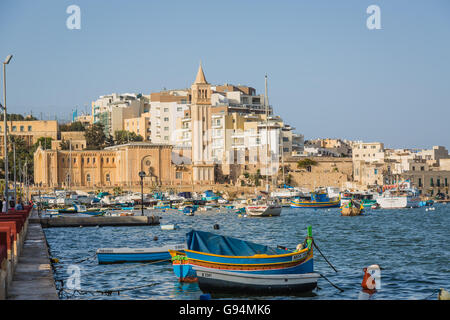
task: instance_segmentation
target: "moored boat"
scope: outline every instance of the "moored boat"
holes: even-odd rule
[[[282,209],[282,205],[279,204],[275,202],[267,201],[260,201],[246,207],[245,210],[249,216],[267,217],[274,216],[280,216]]]
[[[186,244],[173,244],[160,247],[144,248],[101,248],[96,251],[99,264],[126,263],[124,262],[143,262],[163,260],[170,260],[171,256],[168,250],[177,250],[182,252],[186,248]]]
[[[355,200],[351,200],[341,207],[341,212],[342,216],[355,216],[360,215],[363,211],[363,204]]]
[[[302,292],[309,292],[316,288],[318,279],[321,275],[317,273],[291,274],[252,274],[237,272],[226,271],[217,269],[207,268],[199,266],[194,266],[193,269],[196,273],[197,281],[202,292],[211,293],[230,293],[266,295],[279,294],[288,294]]]
[[[313,257],[311,228],[308,227],[308,236],[302,244],[298,245],[296,250],[290,250],[279,247],[272,247],[208,232],[193,230],[187,234],[187,247],[182,255],[172,250],[170,252],[173,257],[174,272],[178,275],[188,275],[192,278],[198,278],[200,288],[208,292],[237,291],[247,290],[253,292],[260,290],[266,293],[273,292],[310,291],[316,287],[318,275],[313,271]],[[268,280],[265,284],[263,279]]]
[[[420,201],[419,192],[415,189],[411,187],[409,181],[397,184],[394,188],[386,188],[381,197],[377,198],[377,202],[382,209],[388,209],[411,208],[416,208],[420,206]]]
[[[340,196],[336,198],[329,198],[327,193],[321,192],[311,192],[311,200],[295,199],[291,201],[291,207],[294,208],[331,208],[340,207]]]

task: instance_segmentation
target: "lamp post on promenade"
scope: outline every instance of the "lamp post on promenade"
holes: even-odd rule
[[[141,159],[141,163],[139,175],[141,182],[140,180],[141,186],[141,214],[143,217],[144,213],[144,204],[143,185],[143,180],[147,175],[143,169],[143,161],[148,157],[150,157],[150,155],[146,155]],[[150,161],[148,161],[148,164],[150,164]],[[150,173],[149,171],[149,175],[150,177]]]
[[[146,173],[144,171],[140,171],[139,173],[141,188],[141,216],[145,215],[144,214],[144,208],[143,185],[143,179],[146,175]]]
[[[6,92],[6,65],[11,61],[12,57],[12,55],[8,55],[3,63],[3,93],[4,97],[3,101],[4,121],[4,151],[5,173],[5,184],[4,193],[6,201],[6,208],[4,208],[5,212],[8,212],[9,203],[9,199],[8,194],[9,196],[8,187],[8,162],[7,139],[7,115]]]

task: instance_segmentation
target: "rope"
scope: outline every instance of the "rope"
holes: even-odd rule
[[[435,295],[436,293],[440,292],[440,289],[436,289],[432,292],[433,293],[421,300],[427,300],[431,297]]]
[[[70,289],[64,288],[64,281],[68,279],[69,277],[61,279],[55,279],[55,283],[59,283],[60,287],[58,290],[58,295],[61,297],[63,293],[72,292],[72,296],[76,294],[76,293],[81,294],[99,294],[111,296],[115,291],[119,296],[121,291],[126,291],[139,289],[141,288],[153,286],[159,284],[159,282],[157,283],[148,284],[140,286],[132,287],[127,288],[127,287],[118,288],[105,290],[90,290]],[[171,260],[172,259],[162,259],[164,260],[159,260],[141,264],[137,264],[130,266],[120,268],[116,268],[112,270],[109,270],[101,272],[93,272],[82,275],[87,276],[94,274],[104,274],[121,270],[139,267],[140,266],[148,265]]]
[[[340,291],[340,292],[344,292],[344,289],[341,288],[334,284],[327,278],[323,275],[324,274],[319,273],[321,277],[325,279],[328,282],[334,287]]]
[[[323,254],[319,248],[314,240],[313,239],[313,244],[316,249],[318,250],[321,255],[329,265],[330,266],[332,267],[335,272],[339,272],[337,270],[328,260]]]
[[[104,290],[88,290],[74,289],[60,288],[59,291],[60,295],[63,292],[72,292],[72,295],[75,295],[76,293],[81,294],[98,294],[110,296],[114,293],[117,293],[119,296],[121,291],[122,292],[140,289],[142,288],[154,286],[160,284],[160,282],[155,282],[157,283],[153,283],[139,286],[131,287],[123,287]]]
[[[97,271],[89,273],[83,274],[83,277],[95,274],[104,274],[114,272],[119,270],[123,270],[127,269],[134,268],[141,266],[153,264],[161,262],[170,261],[172,260],[170,259],[162,259],[164,260],[159,260],[146,263],[138,264],[134,264],[130,266],[120,268],[116,268],[114,269],[101,272]],[[62,281],[66,280],[71,277],[68,277],[64,279],[57,279],[58,281]]]

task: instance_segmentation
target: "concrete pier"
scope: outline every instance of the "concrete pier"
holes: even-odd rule
[[[65,217],[39,218],[30,219],[30,222],[39,222],[43,228],[60,227],[79,227],[114,226],[139,226],[156,225],[160,223],[158,216],[112,216],[90,217],[71,216],[69,217]]]
[[[7,293],[7,300],[58,300],[58,296],[52,272],[46,239],[40,223],[33,223],[30,218],[28,228],[23,247],[17,266],[14,273],[12,281]]]

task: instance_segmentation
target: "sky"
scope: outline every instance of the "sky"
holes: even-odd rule
[[[7,68],[7,112],[33,115],[49,119],[69,119],[73,110],[90,111],[91,102],[103,94],[133,92],[147,94],[165,89],[190,87],[195,78],[200,59],[208,82],[215,84],[231,83],[252,86],[260,93],[264,93],[264,74],[269,76],[269,100],[275,112],[307,139],[322,138],[338,138],[370,142],[379,141],[391,148],[429,148],[434,145],[450,146],[450,0],[415,1],[411,0],[295,0],[290,1],[242,0],[216,1],[212,0],[176,1],[55,0],[51,1],[0,0],[0,60],[12,53],[13,58]],[[65,10],[71,5],[79,6],[81,14],[80,29],[68,29],[66,23],[70,15]],[[367,26],[369,5],[379,6],[381,29],[370,30]]]

